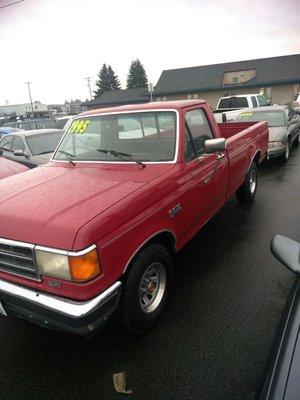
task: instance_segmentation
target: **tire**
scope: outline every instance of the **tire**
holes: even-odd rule
[[[294,146],[297,147],[299,147],[300,135],[300,134],[298,134],[294,142]]]
[[[138,334],[144,333],[154,326],[160,319],[164,313],[171,295],[173,280],[173,263],[169,252],[166,247],[158,243],[155,243],[148,246],[140,252],[131,265],[126,281],[124,282],[123,291],[117,313],[117,317],[123,328],[131,333]]]
[[[291,147],[291,143],[290,139],[288,139],[285,151],[283,155],[282,156],[282,160],[283,162],[287,162],[288,161],[290,157]]]
[[[256,164],[253,162],[250,167],[246,175],[244,183],[239,188],[236,193],[237,198],[241,205],[242,204],[248,204],[254,201],[255,196],[256,194],[258,179],[258,173]]]

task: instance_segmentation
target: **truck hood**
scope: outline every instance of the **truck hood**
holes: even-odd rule
[[[63,163],[50,163],[45,166],[41,166],[29,171],[25,174],[12,176],[0,182],[0,238],[4,238],[63,249],[72,249],[77,231],[90,220],[156,178],[160,177],[175,165],[169,164],[148,164],[144,169],[135,164],[88,164],[78,163],[74,166]]]

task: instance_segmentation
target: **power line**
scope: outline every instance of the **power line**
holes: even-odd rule
[[[17,1],[16,1],[12,3],[10,3],[6,5],[0,7],[0,10],[7,7],[20,3],[26,1],[24,0],[19,0]]]

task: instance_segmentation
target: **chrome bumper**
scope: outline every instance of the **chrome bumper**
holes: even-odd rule
[[[0,281],[0,300],[5,312],[9,315],[15,315],[39,324],[46,327],[82,334],[86,334],[94,330],[104,323],[107,319],[114,311],[118,303],[121,291],[121,283],[119,280],[102,293],[90,300],[83,302],[74,301],[56,296],[46,294],[1,280]]]

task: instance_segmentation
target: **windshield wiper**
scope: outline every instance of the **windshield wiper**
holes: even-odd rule
[[[63,150],[59,150],[56,152],[64,154],[68,157],[67,160],[71,165],[76,165],[74,161],[73,162],[73,157],[75,157],[74,155],[70,153]]]
[[[49,153],[53,153],[53,150],[46,150],[48,151],[43,151],[43,152],[36,154],[39,155],[43,155]]]
[[[128,161],[128,158],[144,168],[146,165],[139,160],[137,160],[130,154],[117,151],[113,150],[103,149],[98,149],[96,150],[105,154],[111,155],[124,161]],[[125,157],[127,158],[124,158]]]

